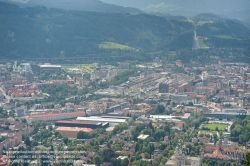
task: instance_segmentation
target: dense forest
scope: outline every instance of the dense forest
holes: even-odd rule
[[[240,144],[244,144],[249,141],[250,137],[250,119],[249,117],[245,117],[244,119],[244,117],[240,119],[236,119],[233,123],[230,130],[231,130],[231,136],[232,141],[236,141],[240,143]]]
[[[162,51],[191,50],[193,42],[193,30],[197,28],[197,35],[207,37],[210,47],[239,47],[244,49],[249,48],[250,30],[238,21],[234,20],[215,21],[212,23],[206,23],[197,27],[193,22],[186,19],[176,17],[170,18],[155,16],[146,14],[102,13],[82,11],[74,11],[50,8],[42,6],[23,8],[10,4],[0,2],[0,57],[5,59],[10,58],[16,58],[20,59],[42,57],[73,57],[94,55],[103,56],[118,55],[120,56],[125,55],[129,57],[132,55],[138,55],[142,56],[146,53],[157,52]],[[112,42],[122,44],[132,48],[135,50],[103,49],[98,47],[101,42]]]

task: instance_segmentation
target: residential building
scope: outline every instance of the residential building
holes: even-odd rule
[[[175,150],[174,155],[170,157],[170,159],[166,162],[165,166],[183,166],[181,165],[190,166],[200,166],[201,164],[201,158],[197,157],[192,157],[186,156],[184,152],[183,151],[181,144],[179,143]]]

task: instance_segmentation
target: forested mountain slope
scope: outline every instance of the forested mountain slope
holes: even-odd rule
[[[192,17],[200,13],[211,13],[219,15],[223,15],[229,18],[233,19],[237,19],[250,23],[250,1],[248,0],[100,0],[103,1],[103,2],[122,6],[133,7],[140,9],[146,12],[164,13],[168,13],[172,15],[180,15],[190,17]]]
[[[108,56],[115,51],[108,49],[99,48],[99,44],[105,42],[113,42],[128,46],[134,49],[129,52],[153,52],[169,50],[188,49],[192,49],[193,39],[193,30],[197,28],[197,35],[215,39],[222,36],[229,36],[234,40],[242,40],[244,44],[246,39],[250,39],[250,30],[239,22],[234,20],[222,21],[215,21],[212,23],[204,23],[197,26],[197,21],[193,22],[189,20],[184,20],[172,19],[144,14],[119,14],[78,11],[74,11],[42,7],[37,7],[21,8],[17,6],[6,3],[0,3],[0,58],[7,58],[48,57],[64,57],[87,56],[90,54],[96,54]],[[123,50],[119,50],[115,52],[120,55]],[[213,40],[211,40],[209,45],[213,46]]]
[[[11,3],[17,5],[21,7],[29,7],[40,6],[44,6],[48,8],[56,8],[68,10],[74,10],[93,11],[98,12],[117,13],[138,13],[142,12],[138,9],[130,7],[125,7],[109,4],[103,2],[99,0],[0,0],[0,2],[6,2]]]

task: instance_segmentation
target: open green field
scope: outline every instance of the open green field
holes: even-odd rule
[[[207,21],[201,20],[197,21],[193,19],[189,19],[189,18],[186,20],[196,26],[201,26],[207,23],[212,23],[215,22],[211,20]]]
[[[99,43],[99,48],[108,49],[114,49],[129,50],[135,50],[133,48],[126,45],[124,45],[112,42],[104,42],[100,44]]]
[[[217,35],[215,36],[219,38],[230,39],[236,39],[232,37],[227,35]]]
[[[201,26],[207,23],[213,23],[213,21],[198,21],[194,23],[196,26]]]
[[[80,67],[82,70],[88,73],[91,73],[95,71],[97,69],[91,64],[81,64]]]
[[[218,128],[218,130],[225,131],[226,127],[227,129],[227,124],[222,124],[213,123],[209,124],[204,124],[203,128],[204,127],[205,128],[209,128],[210,130],[214,130],[215,132],[217,126]]]

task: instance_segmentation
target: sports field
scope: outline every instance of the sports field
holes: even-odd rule
[[[210,130],[214,130],[215,132],[217,126],[218,128],[218,130],[225,131],[226,127],[227,129],[227,124],[222,124],[213,123],[209,124],[204,124],[203,128],[204,127],[205,128],[209,128]]]

